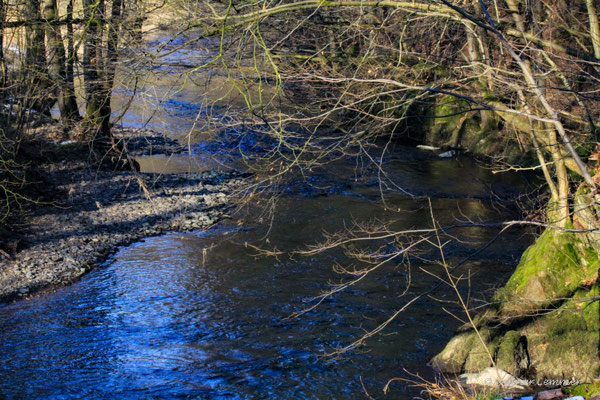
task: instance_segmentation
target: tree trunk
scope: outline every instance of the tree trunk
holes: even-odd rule
[[[49,75],[51,80],[56,83],[57,99],[62,121],[65,126],[71,126],[79,116],[77,104],[75,98],[74,92],[68,83],[65,49],[60,31],[60,27],[48,23],[46,27],[46,34],[48,49]],[[42,14],[45,19],[50,22],[58,17],[58,9],[56,0],[43,0]]]
[[[102,64],[101,60],[103,56],[101,49],[102,39],[103,0],[96,2],[92,0],[82,0],[84,16],[88,23],[83,37],[84,43],[83,59],[82,61],[86,99],[86,114],[84,122],[84,127],[89,138],[94,143],[103,142],[110,137],[110,126],[107,120],[110,116],[107,117],[102,115],[103,92],[104,86],[102,81],[104,78],[102,75]]]
[[[144,16],[143,4],[137,0],[129,0],[122,3],[122,12],[123,16],[126,21],[125,26],[129,28],[129,34],[134,44],[141,43],[142,39],[142,31]]]
[[[102,65],[104,79],[102,81],[101,100],[99,113],[101,120],[102,131],[110,130],[110,117],[112,112],[111,105],[111,101],[115,72],[118,55],[117,51],[118,45],[119,32],[121,27],[121,18],[122,0],[113,0],[111,10],[111,17],[110,22],[107,27],[106,45],[103,63]]]
[[[586,0],[590,27],[590,35],[592,40],[594,55],[597,59],[600,59],[600,25],[598,19],[598,14],[594,2],[597,0]]]
[[[25,74],[23,79],[24,85],[25,98],[28,99],[28,104],[24,104],[26,108],[30,107],[49,116],[50,110],[53,100],[49,90],[51,86],[46,67],[45,42],[45,35],[43,27],[39,25],[27,25],[25,28],[25,59],[23,73]],[[30,21],[40,19],[40,0],[26,0],[22,5],[22,14],[24,19]]]
[[[3,0],[0,0],[0,84],[2,88],[6,88],[7,74],[7,66],[3,51],[4,35],[4,26],[6,14],[5,9],[5,5]]]
[[[73,0],[68,0],[66,11],[67,13],[66,18],[68,22],[66,23],[67,32],[66,75],[66,80],[65,84],[72,96],[69,100],[71,107],[75,106],[77,111],[77,120],[81,119],[76,101],[74,79],[74,66],[77,55],[74,49],[74,36],[72,20],[73,6]]]

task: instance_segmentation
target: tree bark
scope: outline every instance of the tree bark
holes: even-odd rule
[[[6,14],[4,0],[0,0],[0,84],[3,88],[6,87],[7,75],[7,66],[3,50],[4,36],[4,25],[6,17]]]
[[[59,26],[46,25],[46,35],[48,48],[49,76],[52,81],[56,83],[57,99],[62,121],[65,126],[71,126],[75,120],[79,117],[78,109],[73,89],[68,84],[65,50]],[[45,19],[49,21],[56,19],[58,15],[57,0],[43,0],[42,14]]]
[[[66,79],[65,84],[70,96],[69,100],[70,108],[74,108],[76,111],[76,116],[74,112],[72,117],[77,120],[81,120],[81,117],[79,113],[79,109],[77,105],[75,93],[74,72],[74,65],[78,54],[75,52],[74,45],[73,16],[73,0],[69,0],[67,4],[66,13],[67,25],[66,23],[67,33],[66,66]]]
[[[110,117],[112,112],[111,105],[111,100],[115,73],[118,57],[118,47],[119,33],[121,28],[122,0],[113,0],[111,8],[111,22],[107,25],[106,46],[106,51],[103,64],[103,72],[104,78],[101,85],[103,85],[101,95],[102,98],[100,110],[101,124],[103,129],[110,129]]]
[[[594,2],[597,0],[586,0],[586,4],[588,12],[589,21],[590,27],[590,34],[594,51],[594,55],[596,59],[600,59],[600,26],[598,18],[598,14]]]
[[[102,115],[103,92],[104,86],[102,82],[102,64],[101,60],[103,56],[100,46],[102,45],[103,11],[104,7],[103,0],[96,2],[93,0],[82,0],[84,17],[87,21],[83,38],[84,42],[83,57],[82,61],[86,99],[86,114],[84,122],[84,127],[92,142],[95,143],[103,140],[110,136],[110,126],[106,117]]]
[[[23,80],[24,86],[25,98],[29,100],[25,107],[30,107],[47,115],[50,115],[50,108],[53,102],[52,98],[49,94],[49,90],[51,86],[46,66],[45,41],[45,35],[44,28],[38,25],[25,26],[25,59],[23,72],[25,75]],[[27,0],[22,4],[21,12],[25,20],[38,20],[41,18],[40,11],[40,0]]]

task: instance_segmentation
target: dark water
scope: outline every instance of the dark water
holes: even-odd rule
[[[356,221],[391,220],[389,228],[430,227],[428,201],[390,192],[385,211],[379,201],[379,187],[374,175],[354,176],[355,165],[338,163],[334,170],[308,178],[309,183],[290,187],[280,200],[278,211],[271,222],[252,209],[246,216],[225,222],[210,231],[167,235],[149,239],[120,250],[112,259],[73,285],[26,301],[0,306],[0,398],[23,399],[119,398],[134,399],[192,398],[209,399],[364,399],[362,383],[374,398],[406,398],[419,392],[401,382],[394,383],[385,397],[381,390],[389,378],[409,376],[403,369],[426,376],[433,374],[425,362],[441,349],[459,323],[442,310],[442,305],[429,297],[415,304],[363,347],[338,359],[322,357],[323,353],[351,343],[366,329],[374,328],[407,301],[433,285],[437,280],[419,268],[440,274],[440,267],[413,258],[410,268],[395,261],[356,285],[328,300],[312,311],[292,320],[286,317],[310,304],[302,301],[327,289],[329,283],[348,278],[331,271],[336,262],[346,266],[351,261],[338,249],[314,256],[259,257],[246,243],[288,251],[319,240],[324,231],[335,232]],[[468,217],[474,220],[497,221],[512,217],[510,212],[487,200],[490,192],[507,197],[524,187],[520,177],[493,175],[468,160],[424,160],[422,154],[402,148],[386,167],[406,189],[430,196],[435,216],[444,225]],[[522,231],[511,231],[461,267],[458,272],[471,280],[461,287],[474,298],[507,277],[526,243]],[[445,250],[451,264],[469,254],[495,235],[495,230],[472,228],[456,232],[462,241],[449,244]],[[451,291],[441,289],[433,293],[437,299],[454,300]],[[433,252],[423,251],[421,257],[434,257]]]
[[[381,391],[389,378],[433,375],[425,363],[443,346],[459,323],[441,308],[458,311],[449,301],[456,300],[451,291],[441,288],[400,315],[379,335],[369,339],[361,349],[333,359],[324,355],[349,344],[385,320],[408,301],[438,282],[428,273],[442,274],[442,268],[425,260],[439,258],[436,251],[426,247],[406,265],[397,260],[381,268],[356,285],[322,303],[319,307],[295,319],[288,316],[312,304],[306,300],[330,288],[330,284],[350,278],[333,272],[334,265],[350,265],[354,262],[338,248],[312,257],[284,254],[323,239],[323,231],[334,232],[350,227],[355,222],[386,222],[391,230],[431,227],[428,196],[436,219],[444,226],[468,219],[495,223],[515,216],[496,201],[509,198],[527,188],[523,176],[491,174],[471,160],[441,160],[408,148],[397,148],[387,157],[384,168],[394,180],[382,186],[375,171],[362,169],[351,161],[339,162],[296,183],[282,187],[276,215],[271,220],[256,208],[209,231],[155,237],[122,249],[114,257],[75,284],[41,296],[0,307],[0,398],[19,399],[114,399],[214,399],[363,399],[365,389],[375,398],[407,399],[419,391],[402,382],[393,383],[387,396]],[[130,76],[121,71],[113,100],[115,111],[130,103],[129,111],[118,122],[125,126],[156,129],[190,144],[188,154],[139,158],[143,171],[165,173],[221,168],[221,163],[243,168],[235,149],[206,139],[215,136],[208,125],[201,123],[207,116],[223,118],[231,105],[244,104],[224,76],[190,76],[186,85],[176,69],[159,66],[155,70]],[[460,290],[475,304],[508,276],[529,239],[522,231],[511,230],[455,271],[465,278]],[[454,232],[457,238],[444,247],[451,265],[471,254],[496,235],[495,230],[474,227]],[[198,63],[208,56],[201,50],[166,58],[163,63]],[[247,154],[256,151],[253,135],[233,144]],[[257,251],[245,243],[283,252],[276,257],[257,256]],[[397,244],[373,243],[366,246],[384,252],[393,251]],[[410,198],[398,186],[420,197]],[[381,202],[381,189],[385,194],[385,208]],[[130,90],[135,79],[137,90]]]

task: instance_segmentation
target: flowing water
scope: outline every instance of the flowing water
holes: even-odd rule
[[[432,372],[425,363],[449,338],[458,323],[442,310],[442,305],[429,298],[416,303],[358,351],[336,358],[322,357],[323,353],[351,343],[366,329],[372,329],[408,300],[435,284],[435,278],[419,270],[421,266],[440,274],[441,268],[414,261],[410,268],[395,262],[301,317],[289,319],[290,314],[308,305],[302,301],[327,289],[329,282],[344,278],[331,271],[334,264],[349,262],[343,253],[333,250],[317,256],[261,257],[248,243],[289,251],[320,240],[324,231],[333,232],[360,220],[391,220],[392,229],[429,226],[428,200],[415,200],[400,194],[390,194],[387,199],[388,212],[378,203],[379,187],[368,175],[353,181],[354,164],[339,162],[333,174],[317,174],[308,182],[289,189],[282,197],[274,219],[261,221],[258,213],[251,210],[245,217],[225,222],[209,231],[153,237],[120,250],[113,258],[72,285],[44,295],[0,307],[0,395],[10,398],[211,398],[352,399],[364,396],[361,381],[373,397],[383,398],[382,387],[390,377],[407,376],[403,369],[430,377]],[[517,177],[496,177],[468,160],[428,160],[409,149],[399,149],[400,155],[386,165],[405,187],[431,197],[434,214],[442,224],[451,224],[466,216],[476,220],[497,221],[511,216],[483,198],[491,188],[496,194],[507,195],[522,187]],[[523,248],[520,231],[512,231],[460,268],[464,276],[470,275],[473,296],[506,278]],[[445,253],[453,263],[493,237],[496,231],[471,227],[458,235],[465,242],[449,245]],[[405,398],[412,392],[399,382],[385,398]],[[446,301],[454,298],[448,290],[439,290],[433,295]],[[410,278],[408,292],[400,298]],[[261,240],[268,234],[270,244]]]
[[[333,272],[335,264],[348,266],[353,261],[338,248],[310,257],[285,253],[322,240],[324,232],[336,232],[352,225],[354,221],[387,221],[390,230],[431,226],[429,199],[434,216],[443,225],[455,224],[457,220],[500,221],[515,217],[512,212],[495,204],[495,198],[509,198],[525,189],[524,175],[495,175],[468,159],[441,160],[413,149],[399,146],[384,161],[385,168],[398,185],[422,197],[413,198],[399,191],[386,190],[386,208],[381,203],[376,171],[358,169],[354,160],[339,161],[326,171],[318,171],[284,190],[273,219],[261,215],[260,206],[206,231],[149,238],[125,248],[71,286],[16,303],[0,305],[0,398],[19,399],[123,398],[128,399],[212,398],[233,399],[363,399],[365,389],[375,398],[406,398],[419,392],[400,381],[393,383],[389,395],[381,392],[388,379],[419,374],[431,378],[432,370],[425,364],[449,339],[459,323],[441,308],[457,311],[449,301],[457,299],[449,289],[440,288],[399,315],[381,334],[367,340],[363,348],[334,358],[323,355],[349,344],[385,320],[409,300],[433,286],[438,280],[430,273],[443,274],[441,267],[423,260],[438,256],[430,249],[411,259],[410,267],[396,259],[357,284],[325,301],[317,308],[292,319],[290,315],[309,306],[305,300],[330,288],[330,283],[350,278]],[[512,229],[455,271],[463,277],[462,293],[473,301],[489,295],[491,289],[507,278],[529,240],[522,231]],[[445,253],[452,266],[496,236],[497,230],[474,227],[456,231],[457,240],[446,246]],[[175,93],[173,107],[154,128],[164,127],[183,132],[193,129],[193,118],[199,111],[188,92]],[[167,159],[161,156],[144,159],[142,165],[148,171],[175,172],[199,169],[205,148],[200,142],[191,154]],[[132,126],[145,125],[140,94],[124,122]],[[281,251],[277,256],[259,256],[253,245]],[[385,253],[400,245],[377,243]]]

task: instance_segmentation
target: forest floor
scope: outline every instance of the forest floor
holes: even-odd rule
[[[57,141],[40,134],[27,145],[36,152],[34,195],[40,200],[33,203],[24,201],[22,217],[10,225],[10,232],[3,232],[0,259],[0,301],[26,297],[37,291],[72,282],[104,260],[121,246],[127,245],[144,237],[153,236],[169,231],[188,231],[208,228],[227,216],[232,207],[231,195],[241,188],[244,177],[237,173],[208,172],[177,174],[153,174],[101,168],[87,162],[88,147],[66,141]],[[126,144],[130,157],[148,154],[171,154],[184,149],[177,142],[158,133],[129,129],[120,129],[118,135]]]

